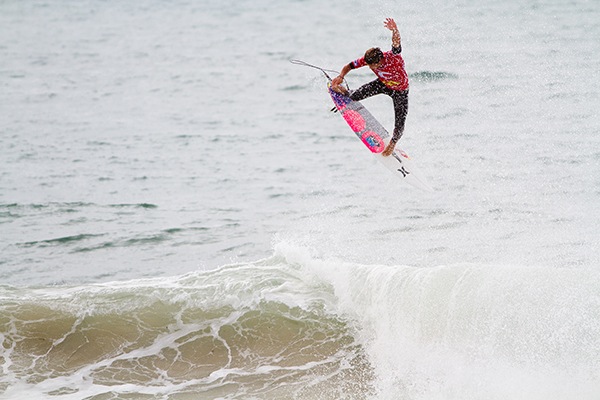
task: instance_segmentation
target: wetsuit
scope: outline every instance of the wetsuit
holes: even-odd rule
[[[356,90],[351,92],[350,98],[357,101],[379,94],[386,94],[392,98],[395,112],[395,126],[392,138],[392,141],[397,142],[402,135],[408,110],[408,91],[409,86],[408,77],[404,65],[404,61],[401,55],[401,46],[391,48],[392,51],[384,52],[380,66],[373,71],[379,78],[362,86]],[[362,56],[349,64],[351,69],[359,68],[368,65]]]

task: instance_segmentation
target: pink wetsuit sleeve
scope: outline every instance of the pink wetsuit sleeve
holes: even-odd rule
[[[353,61],[352,61],[351,65],[352,64],[354,68],[358,68],[362,67],[366,65],[366,63],[364,59],[364,57],[362,57],[358,59]]]

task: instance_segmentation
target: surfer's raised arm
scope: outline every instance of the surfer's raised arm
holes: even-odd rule
[[[401,51],[401,37],[396,23],[393,18],[387,18],[384,22],[384,26],[392,32],[392,50],[394,54],[399,54]],[[355,62],[351,62],[343,67],[339,75],[332,80],[332,86],[337,90],[343,81],[345,76],[353,69],[358,67]]]
[[[392,49],[401,48],[401,39],[399,31],[397,27],[397,25],[393,18],[387,18],[384,23],[384,26],[392,32]]]

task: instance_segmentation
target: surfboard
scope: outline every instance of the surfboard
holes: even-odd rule
[[[409,155],[397,145],[391,155],[386,157],[381,154],[384,150],[391,139],[391,135],[372,115],[360,102],[352,100],[349,96],[333,90],[329,81],[328,83],[328,91],[336,107],[340,114],[355,134],[370,151],[374,154],[375,158],[395,175],[408,184],[425,191],[433,192],[433,188],[428,183],[423,174],[417,167]]]

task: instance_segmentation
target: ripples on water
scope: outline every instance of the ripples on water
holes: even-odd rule
[[[0,4],[0,110],[0,248],[2,389],[13,398],[32,393],[66,399],[130,391],[151,399],[208,390],[233,398],[238,393],[280,397],[307,394],[338,399],[340,392],[358,398],[402,392],[407,398],[594,398],[598,391],[598,315],[596,282],[600,183],[598,113],[600,106],[598,2],[587,1],[543,3],[509,2],[370,4],[259,1],[235,4],[219,1],[132,4],[89,0],[75,4],[13,2]],[[336,70],[372,46],[385,46],[390,38],[381,21],[391,15],[399,22],[411,87],[406,133],[401,141],[437,190],[431,195],[403,185],[373,160],[331,108],[321,75],[288,62],[293,57]],[[380,97],[366,100],[364,105],[387,127],[394,125],[390,100]],[[211,290],[219,287],[232,304],[216,307],[185,303],[213,297]],[[238,290],[245,265],[260,280],[245,293]],[[352,88],[374,78],[368,71],[354,71],[347,77]]]

